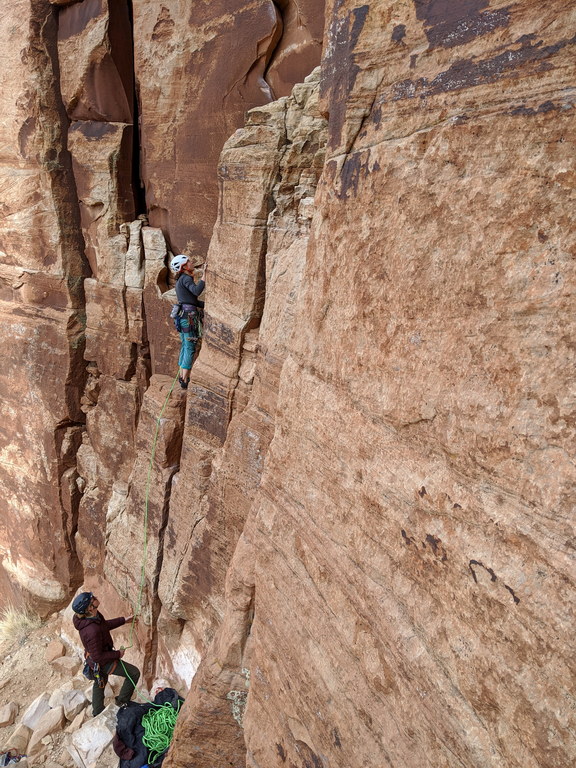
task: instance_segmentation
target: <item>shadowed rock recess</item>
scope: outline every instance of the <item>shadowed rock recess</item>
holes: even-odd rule
[[[43,615],[66,606],[81,585],[98,593],[108,615],[142,613],[129,659],[142,667],[147,684],[162,676],[187,695],[165,768],[568,768],[576,762],[574,673],[575,335],[574,137],[575,9],[564,1],[438,0],[275,0],[18,0],[5,9],[0,24],[4,117],[0,124],[0,310],[3,315],[0,376],[0,605],[27,604]],[[205,333],[188,392],[173,387],[180,340],[169,325],[170,254],[184,251],[207,265]]]

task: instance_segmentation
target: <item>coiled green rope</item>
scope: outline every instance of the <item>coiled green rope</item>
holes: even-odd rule
[[[167,750],[170,745],[176,721],[180,707],[180,700],[176,710],[169,702],[159,707],[150,710],[144,714],[141,720],[145,733],[141,740],[148,750],[148,763],[153,765],[156,760]]]

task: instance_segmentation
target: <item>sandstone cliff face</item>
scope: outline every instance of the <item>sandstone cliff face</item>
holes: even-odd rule
[[[323,108],[328,114],[328,149],[294,322],[280,379],[274,431],[257,495],[228,573],[226,616],[197,673],[169,764],[183,766],[191,753],[206,767],[225,756],[232,765],[243,764],[224,714],[226,702],[243,727],[248,766],[569,766],[575,757],[570,627],[573,610],[573,350],[569,309],[574,298],[574,242],[567,218],[574,104],[567,89],[573,45],[566,6],[470,4],[457,10],[435,3],[383,3],[360,6],[339,2],[330,6],[322,71]]]
[[[2,402],[1,452],[1,482],[2,512],[0,519],[1,590],[4,602],[17,599],[20,588],[33,596],[42,608],[65,599],[82,573],[74,553],[73,537],[79,496],[75,456],[81,437],[80,399],[85,381],[83,318],[84,306],[83,278],[89,273],[83,247],[70,154],[66,149],[66,118],[59,95],[55,19],[46,16],[46,4],[21,2],[14,4],[0,26],[5,114],[1,124],[1,154],[2,216],[0,223],[2,329],[0,395]]]
[[[151,373],[173,373],[178,341],[167,325],[165,304],[167,243],[178,250],[205,245],[216,216],[218,155],[226,138],[244,121],[244,110],[275,97],[265,80],[266,66],[288,46],[294,59],[310,69],[319,61],[323,3],[309,2],[299,24],[301,39],[284,36],[284,15],[294,18],[291,2],[276,10],[272,1],[259,8],[247,3],[230,8],[194,3],[154,4],[90,0],[59,2],[22,0],[8,9],[1,22],[7,115],[3,128],[2,302],[6,318],[2,388],[3,408],[2,485],[6,502],[1,514],[2,601],[30,599],[43,612],[66,600],[83,576],[98,579],[103,573],[108,532],[106,520],[126,498],[134,464],[140,414]],[[190,206],[191,167],[197,184],[202,164],[207,170],[199,186],[202,205]],[[219,50],[229,50],[232,44],[238,52],[235,71]],[[301,78],[297,66],[284,83],[285,91]],[[175,468],[180,447],[175,442],[168,452]],[[149,228],[145,212],[164,229]],[[183,183],[186,194],[165,185]],[[200,138],[210,135],[209,147]],[[193,83],[185,71],[195,72]]]
[[[4,576],[41,609],[61,605],[82,579],[103,597],[111,614],[136,602],[143,614],[135,645],[148,679],[159,673],[190,689],[166,766],[207,766],[392,766],[565,768],[575,760],[571,626],[574,611],[573,524],[574,243],[569,217],[573,175],[573,11],[564,3],[418,2],[327,3],[322,68],[287,95],[317,61],[322,9],[315,3],[114,3],[104,0],[51,4],[38,0],[14,9],[29,25],[1,24],[16,116],[2,124],[6,216],[2,226],[2,302],[14,344],[4,344],[1,549]],[[205,338],[187,395],[172,385],[178,344],[166,320],[167,260],[170,249],[201,253],[208,242]]]
[[[135,64],[141,108],[142,173],[146,187],[146,202],[151,224],[164,230],[174,251],[181,251],[187,245],[205,252],[211,236],[218,193],[214,183],[219,155],[225,140],[243,123],[245,110],[284,95],[319,63],[323,28],[323,0],[293,1],[213,0],[209,3],[168,0],[162,3],[146,2],[133,3],[135,30]]]

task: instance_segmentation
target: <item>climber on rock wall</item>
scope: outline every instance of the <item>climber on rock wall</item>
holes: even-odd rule
[[[184,389],[188,388],[190,373],[200,333],[204,302],[198,299],[205,287],[204,274],[197,284],[193,278],[194,266],[186,255],[176,255],[171,260],[170,267],[178,276],[175,288],[179,305],[176,305],[177,314],[172,315],[181,338],[181,349],[179,359],[179,385]]]
[[[133,617],[120,617],[107,621],[98,610],[99,599],[90,592],[82,592],[72,601],[72,608],[74,612],[73,623],[79,634],[87,655],[87,663],[94,674],[94,682],[92,696],[93,716],[97,715],[104,710],[104,688],[108,675],[112,674],[126,678],[116,699],[117,706],[123,706],[130,701],[140,674],[138,668],[123,661],[124,649],[116,651],[109,631],[132,621]]]

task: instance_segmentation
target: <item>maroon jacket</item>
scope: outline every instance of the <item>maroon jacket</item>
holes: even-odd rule
[[[109,631],[125,624],[125,618],[121,617],[110,620],[105,620],[101,613],[99,611],[95,617],[82,617],[74,615],[73,620],[73,624],[78,631],[83,645],[91,660],[103,665],[120,658],[120,651],[113,650],[113,640]]]

